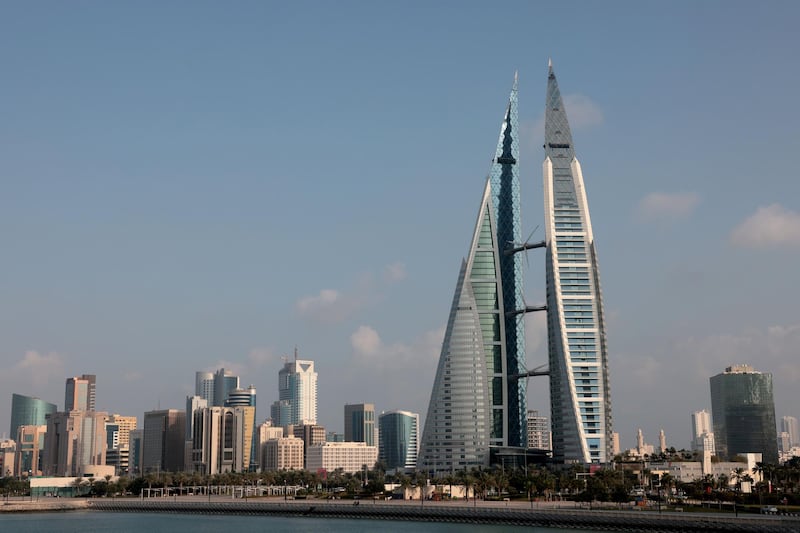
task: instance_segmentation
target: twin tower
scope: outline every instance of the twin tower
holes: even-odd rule
[[[528,372],[525,362],[524,313],[536,311],[547,312],[553,459],[557,462],[603,463],[611,460],[611,416],[604,314],[593,234],[581,169],[575,154],[564,104],[550,63],[546,96],[544,184],[545,242],[523,243],[520,220],[518,98],[516,77],[505,114],[495,155],[483,194],[468,257],[462,261],[427,414],[419,453],[418,470],[442,474],[491,464],[494,454],[508,455],[526,448],[526,378],[542,372]],[[530,248],[546,247],[547,302],[545,306],[527,307],[523,298],[523,253]]]

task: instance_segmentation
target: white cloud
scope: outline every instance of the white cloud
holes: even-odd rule
[[[407,276],[407,272],[404,263],[397,262],[384,267],[383,277],[384,281],[388,283],[395,283],[404,280]]]
[[[362,325],[350,336],[351,344],[357,355],[362,356],[371,356],[376,354],[381,345],[381,341],[377,332],[373,329],[367,326]]]
[[[331,289],[322,289],[318,295],[314,296],[307,296],[298,300],[295,307],[302,314],[316,312],[323,308],[332,306],[340,299],[340,295],[338,291]]]
[[[744,247],[765,247],[781,245],[800,245],[800,214],[790,210],[776,203],[765,207],[761,207],[754,213],[733,229],[730,235],[730,240],[732,244]]]
[[[63,379],[64,371],[63,359],[61,355],[55,352],[51,352],[46,354],[41,354],[37,351],[29,350],[24,355],[22,359],[15,364],[12,372],[16,377],[24,382],[30,383],[35,387],[46,385],[51,379]]]
[[[693,192],[675,193],[653,192],[644,197],[639,203],[636,210],[638,218],[651,221],[658,220],[668,220],[684,218],[690,215],[698,205],[700,200],[699,196]]]

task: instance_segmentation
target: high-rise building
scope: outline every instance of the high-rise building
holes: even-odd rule
[[[191,441],[193,433],[193,414],[196,410],[205,408],[209,406],[209,403],[207,399],[198,395],[193,396],[187,396],[186,405],[186,435],[185,437],[186,441]]]
[[[527,310],[522,297],[522,258],[517,252],[526,248],[519,245],[521,240],[518,169],[519,151],[517,119],[517,83],[515,79],[490,172],[485,187],[467,259],[462,262],[429,405],[421,443],[418,468],[429,471],[450,472],[472,466],[488,466],[490,447],[524,447],[526,443],[525,418],[525,380],[519,377],[525,373],[524,324],[519,315]]]
[[[225,407],[245,406],[256,407],[256,389],[254,385],[251,385],[246,389],[237,388],[229,392],[228,396],[225,401]]]
[[[142,470],[144,430],[142,429],[131,430],[129,437],[129,450],[128,473],[132,475],[137,476],[141,474]]]
[[[326,434],[324,426],[313,424],[304,424],[302,425],[298,425],[288,426],[289,431],[288,434],[300,439],[303,441],[303,458],[305,462],[307,454],[308,447],[321,443],[326,442]]]
[[[83,375],[76,377],[71,377],[66,379],[65,394],[65,411],[79,410],[88,411],[94,411],[96,402],[96,375]]]
[[[16,452],[14,462],[14,475],[19,476],[41,476],[41,471],[42,457],[47,426],[45,425],[23,425],[18,428],[16,436],[17,441]]]
[[[124,416],[116,413],[108,416],[108,423],[116,425],[118,429],[117,441],[118,441],[117,447],[122,448],[128,448],[130,441],[130,432],[137,429],[138,420],[136,416]]]
[[[552,450],[551,433],[550,426],[548,417],[539,415],[538,410],[529,410],[527,417],[527,447],[537,449],[548,450]]]
[[[186,413],[182,410],[173,409],[144,412],[144,418],[141,467],[143,473],[154,472],[175,472],[182,471],[184,467]]]
[[[253,437],[255,408],[248,406],[240,407],[212,407],[194,410],[193,433],[191,450],[193,470],[204,474],[216,474],[226,472],[245,472],[250,468]]]
[[[382,413],[378,418],[379,432],[379,460],[384,461],[386,470],[391,470],[411,472],[415,470],[419,451],[419,414],[400,410],[396,410]]]
[[[798,418],[791,416],[784,416],[781,420],[781,431],[788,433],[789,443],[789,448],[793,447],[800,446],[800,433],[798,425]]]
[[[19,427],[25,425],[30,425],[37,426],[46,425],[46,415],[54,413],[58,410],[56,405],[42,400],[38,398],[26,396],[14,393],[12,394],[11,413],[11,420],[9,436],[15,439]]]
[[[712,415],[717,454],[729,460],[735,456],[750,453],[761,453],[764,463],[778,464],[777,435],[773,391],[772,374],[758,372],[748,365],[735,365],[726,368],[724,372],[710,378]]]
[[[563,101],[551,62],[549,66],[545,118],[545,160],[543,164],[544,186],[548,334],[553,453],[556,462],[602,463],[612,460],[612,425],[605,324],[596,250],[581,167],[576,155]]]
[[[82,475],[88,466],[105,465],[107,435],[105,425],[108,414],[104,412],[73,410],[66,412],[56,412],[47,416],[47,428],[45,438],[42,470],[45,476],[72,477]]]
[[[692,418],[693,437],[692,444],[692,450],[700,452],[708,452],[712,455],[716,454],[715,442],[712,423],[710,414],[704,409],[693,413]]]
[[[374,404],[364,403],[359,404],[346,404],[344,407],[344,423],[345,441],[354,442],[365,442],[369,446],[375,446],[375,431],[376,427],[375,422],[375,411]]]
[[[310,360],[297,360],[297,350],[295,350],[295,360],[286,362],[279,372],[279,400],[272,405],[271,413],[273,424],[285,427],[289,425],[308,424],[316,424],[317,418],[317,374],[314,369],[314,362]]]
[[[208,406],[213,406],[215,399],[215,394],[214,383],[215,385],[214,373],[210,372],[199,371],[196,372],[195,395],[206,400]]]
[[[263,453],[264,470],[290,470],[295,469],[300,470],[304,468],[304,442],[299,438],[291,436],[268,440],[265,442]]]
[[[239,388],[239,377],[234,375],[232,371],[221,368],[214,375],[214,397],[213,406],[223,407],[230,393]]]

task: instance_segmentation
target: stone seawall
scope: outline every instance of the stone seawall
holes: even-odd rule
[[[87,500],[83,499],[49,498],[44,500],[19,500],[3,501],[0,505],[0,512],[23,513],[54,512],[78,510],[84,510],[88,508],[89,504]]]
[[[142,500],[91,500],[88,508],[100,511],[260,515],[330,518],[369,519],[403,521],[428,521],[485,524],[500,524],[524,526],[634,532],[679,532],[692,531],[715,532],[800,532],[800,519],[793,517],[770,517],[755,515],[743,515],[737,516],[688,513],[659,514],[645,511],[596,511],[568,509],[533,510],[518,508],[477,508],[458,505],[415,505],[388,503],[376,504],[365,502],[358,504],[311,500],[287,502],[257,500],[211,501],[188,501],[162,499]]]

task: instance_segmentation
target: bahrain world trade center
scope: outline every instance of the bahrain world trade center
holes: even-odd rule
[[[521,243],[519,162],[519,135],[517,121],[517,83],[516,76],[501,128],[500,137],[484,189],[468,255],[462,261],[426,417],[417,468],[435,475],[478,466],[489,466],[493,453],[526,448],[526,378],[535,373],[526,371],[523,315],[527,312],[547,310],[553,445],[553,459],[558,462],[605,462],[610,459],[611,420],[602,303],[590,220],[580,167],[575,155],[563,103],[550,65],[545,120],[544,204],[546,241],[539,243]],[[547,247],[547,306],[526,307],[523,297],[523,269],[521,253],[529,249]]]

